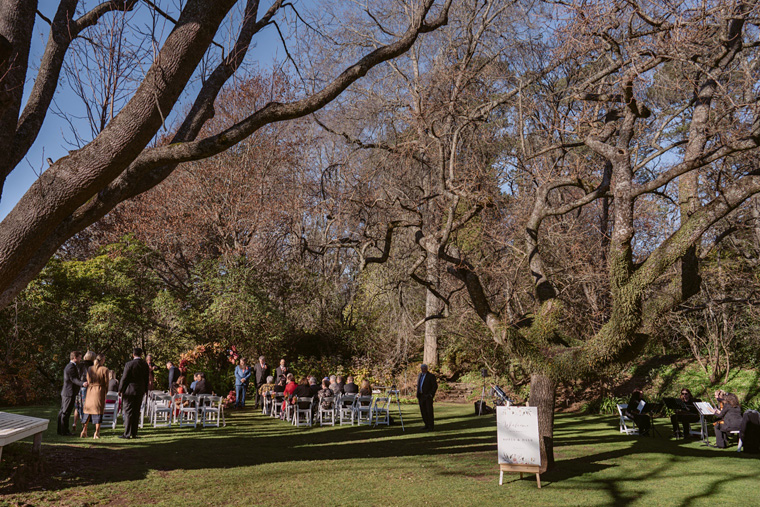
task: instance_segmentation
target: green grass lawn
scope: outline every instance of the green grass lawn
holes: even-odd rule
[[[499,487],[494,416],[472,417],[472,406],[436,404],[436,432],[422,433],[421,419],[415,406],[404,405],[405,432],[397,425],[375,429],[364,427],[296,428],[253,411],[228,412],[227,427],[198,430],[173,428],[145,429],[138,440],[123,441],[115,437],[122,431],[105,430],[102,441],[58,437],[55,433],[56,407],[16,408],[9,411],[52,419],[43,441],[43,473],[18,472],[31,462],[31,442],[17,442],[4,448],[0,470],[0,502],[9,505],[305,505],[504,505],[516,502],[522,505],[639,505],[643,506],[760,505],[760,457],[704,447],[697,442],[682,443],[665,438],[670,432],[663,419],[657,424],[662,438],[627,437],[618,433],[616,416],[558,415],[556,421],[557,469],[542,475],[543,489],[537,490],[534,476],[505,475],[505,484]]]

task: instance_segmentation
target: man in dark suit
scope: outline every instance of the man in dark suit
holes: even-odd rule
[[[138,347],[133,350],[133,360],[126,363],[120,383],[118,392],[122,395],[124,422],[125,429],[123,434],[118,438],[132,439],[137,438],[137,434],[139,425],[140,407],[148,386],[149,371],[147,363],[141,357],[143,353],[142,349]]]
[[[85,387],[89,384],[85,381],[81,380],[78,365],[82,358],[81,352],[77,351],[70,352],[70,361],[64,369],[64,381],[61,393],[62,400],[61,409],[58,415],[57,424],[57,431],[58,435],[68,436],[72,434],[69,429],[69,418],[74,407],[74,401],[81,388]]]
[[[175,389],[173,387],[179,378],[181,374],[179,368],[174,365],[170,360],[166,365],[168,372],[168,391],[173,394],[175,393]]]
[[[426,364],[421,364],[421,372],[418,378],[417,385],[417,396],[423,421],[425,425],[425,431],[434,431],[434,416],[433,401],[438,387],[436,378],[433,374],[428,372],[428,368]]]
[[[268,367],[265,361],[265,356],[260,356],[257,363],[254,367],[255,395],[255,408],[259,408],[260,402],[263,407],[263,401],[262,396],[259,392],[261,386],[265,384],[268,374]]]
[[[206,378],[205,373],[199,373],[200,379],[196,383],[196,385],[192,393],[193,395],[204,394],[213,394],[213,389],[210,382]]]
[[[354,383],[354,379],[352,375],[347,377],[347,382],[344,386],[342,391],[346,394],[358,394],[359,390],[358,386]]]
[[[275,370],[275,384],[278,384],[281,377],[286,377],[289,371],[288,370],[285,363],[285,359],[284,358],[280,360],[280,366],[278,366]]]

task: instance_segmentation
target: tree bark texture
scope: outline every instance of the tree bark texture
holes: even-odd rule
[[[530,406],[538,408],[538,420],[540,440],[541,464],[541,473],[553,469],[555,464],[553,450],[553,428],[555,401],[557,383],[549,377],[538,373],[531,374],[530,394],[528,404]]]

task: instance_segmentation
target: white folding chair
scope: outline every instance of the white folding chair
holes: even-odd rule
[[[344,424],[344,420],[348,420],[349,424],[353,425],[354,417],[354,402],[357,396],[353,394],[348,394],[340,397],[338,403],[338,408],[339,422],[341,426]]]
[[[111,425],[112,429],[116,429],[118,414],[119,396],[117,392],[110,391],[106,394],[104,410],[101,420],[101,425]]]
[[[318,403],[318,416],[321,427],[327,425],[334,426],[335,424],[335,418],[336,406],[334,396],[321,398]]]
[[[634,420],[626,415],[625,416],[625,411],[629,405],[626,404],[617,404],[617,408],[619,415],[619,432],[627,435],[631,435],[638,434],[639,430],[636,426]],[[628,428],[629,423],[632,427]]]
[[[224,415],[223,398],[218,396],[211,396],[208,401],[208,405],[200,407],[202,419],[202,427],[214,426],[219,427],[220,425],[226,426]]]
[[[199,420],[199,410],[197,398],[191,395],[183,395],[181,399],[178,418],[179,427],[196,427]]]
[[[172,423],[174,407],[174,400],[172,396],[166,395],[160,395],[155,398],[152,411],[152,424],[154,428],[161,427],[169,427]]]
[[[358,425],[366,424],[367,426],[372,424],[373,397],[371,396],[359,396],[355,398],[354,406],[355,418]]]
[[[390,398],[386,397],[379,397],[375,399],[372,414],[374,418],[374,425],[376,426],[381,424],[388,425],[390,424]]]
[[[307,426],[311,428],[312,424],[313,397],[297,397],[293,406],[294,413],[293,416],[293,425],[297,427]]]
[[[280,417],[282,413],[282,408],[284,400],[284,393],[274,393],[273,397],[271,415],[273,417]]]

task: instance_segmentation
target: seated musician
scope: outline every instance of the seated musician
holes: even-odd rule
[[[636,425],[639,429],[639,436],[647,436],[649,433],[651,422],[649,415],[642,413],[638,407],[642,400],[643,402],[642,391],[636,387],[633,391],[626,410],[625,415],[633,419]]]
[[[673,429],[673,435],[675,438],[688,437],[690,436],[690,423],[700,422],[699,410],[698,410],[694,403],[701,400],[693,398],[692,394],[688,388],[682,388],[680,394],[680,399],[685,406],[685,410],[683,409],[676,411],[676,413],[671,416],[671,421]],[[680,433],[679,424],[683,426],[683,434]]]
[[[715,447],[720,448],[727,448],[727,438],[731,431],[739,431],[742,420],[742,414],[740,404],[738,398],[734,393],[724,395],[721,409],[715,412],[719,420],[714,423],[715,427],[716,442]]]

